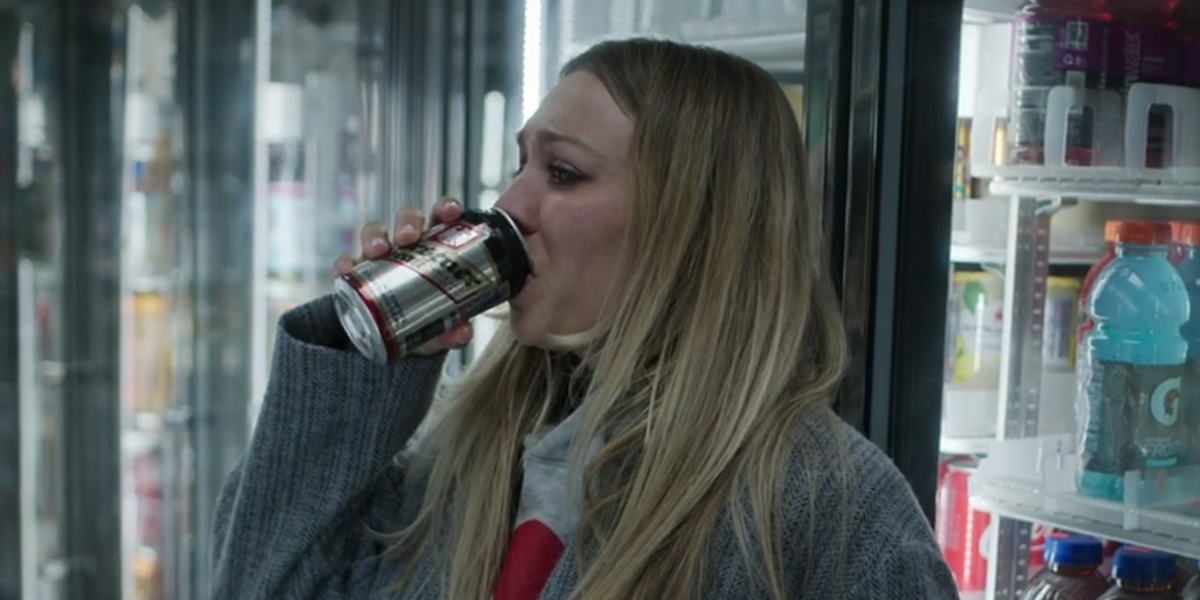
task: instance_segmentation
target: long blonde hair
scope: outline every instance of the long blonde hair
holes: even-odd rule
[[[751,516],[752,532],[733,519],[740,547],[774,598],[785,597],[780,515],[788,462],[801,418],[835,419],[828,409],[845,365],[846,345],[836,302],[826,271],[817,206],[803,195],[803,149],[796,119],[782,91],[765,71],[746,61],[715,50],[659,40],[636,39],[599,43],[568,63],[561,73],[583,71],[596,75],[635,124],[629,157],[632,199],[620,291],[609,300],[596,327],[599,341],[577,352],[587,357],[588,389],[573,456],[580,460],[589,441],[601,441],[584,469],[584,514],[575,549],[582,565],[576,597],[598,600],[693,598],[700,594],[711,534],[724,511]],[[560,389],[575,373],[562,353],[520,346],[504,327],[459,387],[423,449],[428,484],[421,510],[412,525],[395,536],[394,550],[412,558],[437,547],[445,589],[449,598],[479,600],[490,597],[509,541],[522,439],[540,425],[560,418],[571,409]]]

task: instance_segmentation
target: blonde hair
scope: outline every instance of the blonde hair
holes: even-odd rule
[[[393,549],[411,558],[437,547],[448,598],[489,599],[509,541],[523,437],[540,425],[562,419],[573,407],[560,389],[571,378],[587,377],[587,393],[573,456],[582,463],[589,442],[601,442],[584,469],[584,514],[576,548],[582,569],[575,596],[592,600],[693,598],[701,591],[710,536],[723,512],[750,516],[751,532],[737,516],[731,521],[744,557],[774,598],[785,597],[780,516],[788,465],[802,418],[836,419],[828,409],[845,366],[846,342],[825,265],[818,210],[804,195],[801,133],[785,95],[766,72],[749,62],[715,50],[658,40],[635,39],[600,43],[566,64],[563,75],[583,70],[598,77],[635,124],[628,161],[632,201],[623,261],[621,290],[608,301],[597,325],[598,341],[577,352],[587,357],[584,375],[564,353],[519,346],[505,325],[459,387],[424,449],[427,490],[416,521],[396,536]],[[849,465],[822,465],[837,472]]]

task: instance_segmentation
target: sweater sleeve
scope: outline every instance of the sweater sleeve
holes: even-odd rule
[[[352,349],[336,318],[333,302],[327,297],[291,310],[281,318],[270,380],[250,446],[224,484],[218,500],[214,525],[212,598],[331,598],[367,596],[381,549],[367,529],[393,532],[404,524],[399,514],[404,503],[404,477],[393,461],[424,417],[438,382],[444,354],[434,357],[409,357],[394,365],[376,366]]]
[[[860,581],[860,593],[850,597],[868,599],[917,598],[935,600],[957,600],[959,596],[952,576],[937,547],[923,541],[902,542],[886,550],[880,560],[877,568],[864,573],[865,580]]]
[[[880,460],[881,474],[862,490],[863,498],[854,520],[857,524],[855,535],[851,540],[851,567],[845,573],[850,577],[849,586],[853,592],[848,597],[865,600],[882,600],[916,598],[927,600],[957,600],[959,596],[953,577],[937,545],[932,529],[921,511],[906,480],[890,463]]]

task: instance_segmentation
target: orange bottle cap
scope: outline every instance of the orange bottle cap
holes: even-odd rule
[[[1170,224],[1163,222],[1135,221],[1121,221],[1115,230],[1114,242],[1120,244],[1143,245],[1165,245],[1171,241],[1172,235]]]
[[[1179,225],[1174,235],[1174,239],[1177,243],[1192,246],[1200,246],[1200,222],[1175,222]]]

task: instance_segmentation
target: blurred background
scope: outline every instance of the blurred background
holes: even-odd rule
[[[334,257],[357,252],[357,229],[406,205],[428,206],[445,194],[476,208],[492,205],[517,163],[514,135],[571,56],[602,39],[649,35],[714,45],[767,68],[791,101],[809,149],[804,171],[809,199],[821,204],[833,273],[852,345],[851,368],[837,405],[840,415],[888,453],[907,478],[938,536],[963,597],[1017,599],[1045,567],[1047,535],[1069,531],[1172,553],[1184,581],[1200,552],[1200,458],[1163,471],[1132,465],[1123,479],[1137,491],[1123,498],[1088,496],[1075,489],[1078,380],[1075,361],[1086,279],[1114,256],[1107,220],[1192,220],[1200,200],[1200,143],[1163,153],[1164,140],[1194,140],[1192,117],[1150,123],[1158,164],[1145,166],[1146,110],[1126,108],[1139,75],[1125,68],[1147,57],[1140,87],[1185,117],[1200,109],[1200,20],[1181,11],[1200,2],[1085,0],[7,0],[0,4],[0,600],[190,600],[207,598],[211,512],[220,484],[248,443],[269,374],[276,320],[285,309],[330,291]],[[467,367],[495,326],[478,319],[476,342],[447,361],[450,376]],[[1135,35],[1167,45],[1087,47],[1088,40]],[[1064,139],[1065,125],[1084,113],[1096,144]],[[1172,441],[1193,445],[1200,437],[1200,418],[1171,426]],[[1098,60],[1081,76],[1071,67],[1080,56]],[[1151,484],[1166,479],[1179,483],[1166,494]],[[1127,149],[1108,139],[1128,128]]]

